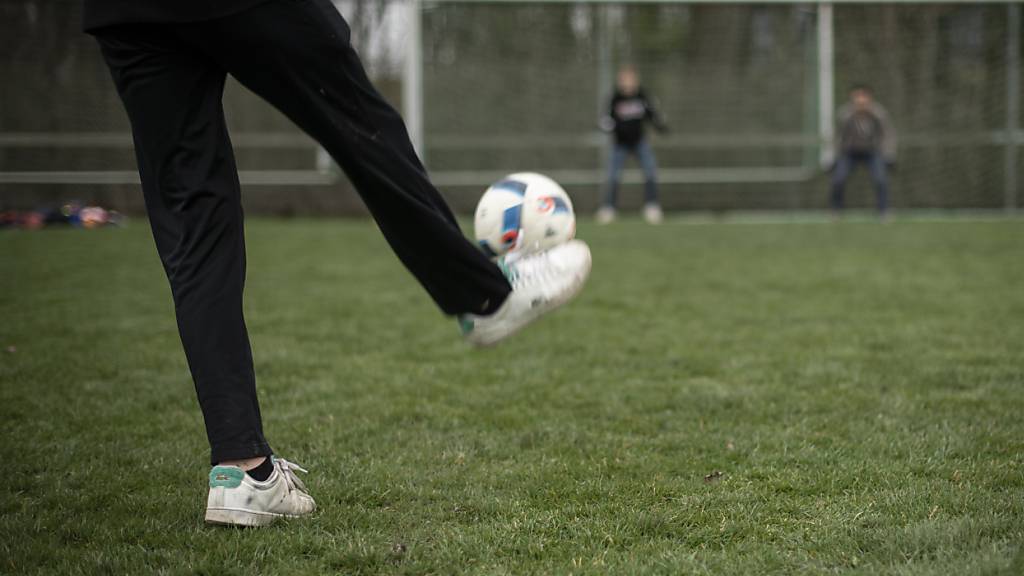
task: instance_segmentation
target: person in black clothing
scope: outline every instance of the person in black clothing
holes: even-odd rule
[[[393,250],[445,314],[456,316],[466,339],[476,345],[492,345],[578,293],[590,270],[590,253],[584,243],[575,240],[547,251],[495,264],[462,235],[453,215],[429,179],[412,146],[401,118],[372,86],[350,41],[350,28],[329,0],[84,0],[84,28],[97,39],[131,123],[143,193],[156,245],[171,287],[179,330],[206,426],[212,463],[206,521],[223,524],[264,525],[282,516],[305,516],[316,508],[292,463],[274,457],[263,431],[250,346],[241,308],[246,267],[240,185],[221,101],[227,74],[280,110],[332,154],[357,189]]]
[[[616,90],[610,102],[609,116],[602,120],[602,127],[613,133],[613,143],[609,164],[609,173],[602,205],[598,212],[597,217],[599,223],[607,223],[614,220],[617,202],[617,193],[626,158],[630,154],[635,155],[643,170],[645,180],[644,207],[644,217],[651,224],[661,223],[662,215],[657,192],[656,160],[652,149],[645,135],[645,124],[650,121],[659,132],[667,132],[666,125],[640,85],[637,71],[631,66],[624,66],[618,73]]]

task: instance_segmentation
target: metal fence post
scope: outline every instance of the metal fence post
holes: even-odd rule
[[[802,135],[806,140],[802,147],[802,166],[809,172],[817,173],[820,162],[820,147],[818,135],[818,88],[817,19],[816,13],[810,6],[801,7],[802,12],[801,29],[801,39],[804,51],[804,65],[805,77],[803,89],[803,104]]]
[[[829,2],[819,2],[818,7],[817,38],[818,46],[818,103],[819,133],[821,148],[819,159],[823,167],[829,165],[833,161],[832,154],[832,142],[834,135],[834,65],[833,22],[833,5]]]
[[[402,99],[404,118],[411,141],[422,162],[426,163],[424,140],[424,127],[423,108],[424,104],[423,83],[422,24],[422,0],[407,0],[408,25],[407,48],[402,89]]]
[[[606,4],[600,4],[595,7],[597,14],[596,40],[597,44],[597,66],[596,109],[598,122],[607,114],[608,100],[612,96],[608,92],[612,87],[614,79],[612,56],[613,31],[609,11],[611,7]],[[604,138],[604,142],[597,148],[598,152],[597,171],[602,174],[608,170],[606,164],[610,151],[610,142],[609,138]],[[603,189],[598,187],[597,206],[601,206]]]
[[[1005,209],[1009,212],[1016,210],[1018,189],[1018,158],[1017,135],[1020,128],[1020,51],[1021,5],[1012,1],[1008,6],[1008,22],[1006,70],[1007,98],[1005,165],[1004,199]]]

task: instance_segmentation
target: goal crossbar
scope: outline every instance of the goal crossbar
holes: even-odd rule
[[[644,4],[740,4],[748,5],[755,4],[780,4],[784,5],[803,4],[830,4],[834,5],[845,4],[902,4],[906,5],[921,4],[971,4],[978,0],[832,0],[828,2],[822,2],[818,0],[413,0],[427,4],[581,4],[637,5]],[[989,4],[1010,4],[1021,3],[1023,0],[985,0]]]

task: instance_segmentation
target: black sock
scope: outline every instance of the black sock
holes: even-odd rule
[[[254,479],[261,482],[267,480],[272,473],[274,468],[272,458],[268,456],[260,465],[252,469],[246,471],[247,474]]]

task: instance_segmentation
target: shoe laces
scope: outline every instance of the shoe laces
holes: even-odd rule
[[[556,279],[558,270],[552,264],[549,254],[545,251],[536,254],[524,255],[514,255],[503,259],[501,267],[514,290],[521,289],[534,284],[543,284]]]
[[[290,492],[297,488],[304,493],[309,492],[301,480],[295,473],[296,471],[304,473],[308,473],[308,471],[296,464],[282,458],[274,457],[274,464],[284,479]]]

